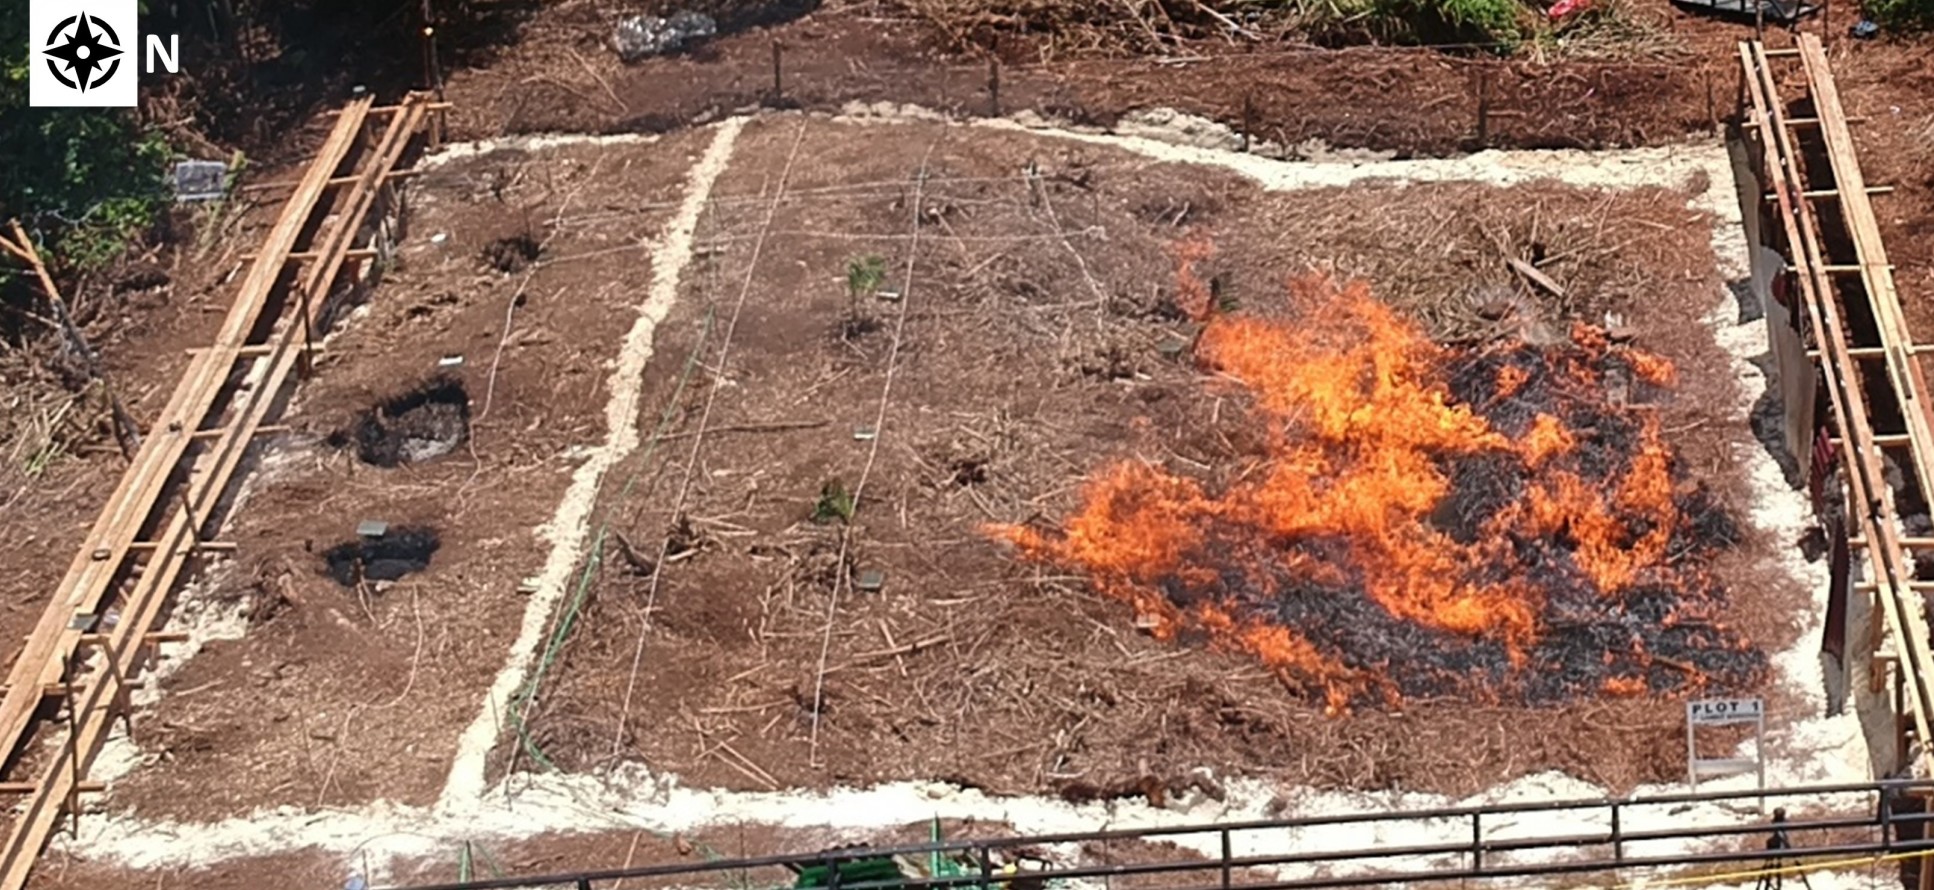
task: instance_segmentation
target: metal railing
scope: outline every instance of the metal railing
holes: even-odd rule
[[[1159,878],[1164,888],[1282,890],[1696,868],[1709,866],[1857,860],[1864,864],[1934,850],[1934,841],[1923,841],[1931,816],[1902,807],[1902,802],[1934,795],[1934,780],[1902,780],[1857,784],[1663,795],[1654,797],[1553,801],[940,842],[517,877],[417,886],[407,890],[510,890],[515,887],[601,890],[623,880],[626,887],[777,887],[792,884],[787,872],[816,867],[824,871],[823,886],[854,890],[897,888],[988,888],[1044,882],[1107,884],[1132,877]],[[884,857],[955,863],[953,871],[913,877],[840,879],[862,862]],[[1397,833],[1429,840],[1358,846],[1326,844],[1318,835],[1340,829],[1378,837]],[[1077,848],[1036,869],[1008,873],[1003,866],[1054,847]],[[1099,845],[1136,847],[1102,864],[1085,855]],[[1770,805],[1792,811],[1782,822],[1754,814]],[[1786,845],[1770,843],[1777,830]]]

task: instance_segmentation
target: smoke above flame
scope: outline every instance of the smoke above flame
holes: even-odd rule
[[[1249,653],[1333,712],[1440,696],[1499,702],[1544,703],[1597,695],[1678,694],[1750,685],[1764,676],[1765,656],[1718,621],[1725,593],[1705,568],[1711,554],[1736,540],[1736,528],[1703,487],[1681,478],[1655,411],[1633,401],[1672,386],[1675,370],[1664,358],[1611,344],[1600,329],[1574,325],[1568,342],[1547,347],[1507,341],[1469,348],[1440,346],[1371,295],[1367,284],[1310,277],[1291,283],[1286,317],[1217,314],[1194,267],[1210,254],[1204,241],[1179,244],[1178,304],[1204,322],[1194,350],[1197,363],[1251,395],[1250,420],[1263,428],[1264,452],[1246,457],[1255,466],[1217,487],[1140,460],[1117,461],[1088,480],[1081,508],[1055,528],[993,526],[1028,559],[1083,570],[1098,590],[1130,604],[1155,637]]]

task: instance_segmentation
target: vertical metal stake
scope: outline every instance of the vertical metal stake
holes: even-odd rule
[[[1490,98],[1490,77],[1488,69],[1479,69],[1476,117],[1476,141],[1479,149],[1490,148],[1489,124]]]
[[[1891,822],[1891,814],[1894,796],[1892,787],[1884,784],[1877,798],[1877,821],[1881,837],[1883,854],[1892,853],[1894,832]]]
[[[990,97],[990,117],[999,118],[1002,114],[1002,109],[1000,97],[1000,63],[997,55],[990,54],[988,62],[988,89]]]
[[[1698,789],[1699,774],[1696,766],[1697,759],[1694,724],[1690,718],[1691,710],[1691,705],[1687,704],[1688,718],[1686,722],[1686,740],[1688,779],[1688,784],[1695,793]]]
[[[1252,148],[1251,135],[1255,125],[1255,112],[1253,100],[1253,93],[1245,93],[1243,101],[1241,145],[1241,152],[1248,153]]]
[[[1483,851],[1481,827],[1481,812],[1472,812],[1472,872],[1481,876],[1483,872]]]
[[[1221,885],[1224,890],[1229,890],[1232,886],[1232,847],[1230,830],[1225,827],[1220,830],[1221,860]]]
[[[984,843],[978,847],[978,851],[981,875],[979,886],[981,890],[992,890],[991,874],[992,876],[990,850]]]
[[[1765,718],[1765,717],[1763,705],[1756,720],[1755,735],[1755,759],[1757,763],[1757,780],[1760,793],[1757,799],[1758,811],[1760,815],[1766,815],[1766,798],[1764,793],[1766,788]]]
[[[773,100],[775,104],[779,103],[783,98],[782,47],[778,41],[774,40],[771,44],[773,84]]]
[[[72,834],[78,836],[79,803],[78,798],[80,784],[82,780],[78,740],[79,725],[77,711],[80,706],[73,681],[71,661],[63,655],[62,662],[62,676],[65,689],[69,731],[67,743],[71,782],[66,798]]]
[[[1623,857],[1621,822],[1621,812],[1619,803],[1615,801],[1611,805],[1610,817],[1611,825],[1611,840],[1614,850],[1614,863],[1622,863]]]

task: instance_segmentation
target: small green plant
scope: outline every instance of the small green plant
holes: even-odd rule
[[[823,484],[820,495],[813,510],[812,521],[819,524],[826,524],[834,521],[849,522],[854,516],[856,505],[854,498],[839,479],[832,479]]]
[[[863,312],[861,306],[864,299],[876,295],[886,278],[886,264],[884,259],[873,254],[849,260],[846,281],[849,299],[847,315],[839,328],[842,340],[850,340],[868,333],[876,327],[874,319]]]
[[[884,284],[886,273],[885,260],[875,254],[851,259],[847,269],[847,285],[850,297],[856,304],[860,297],[873,295]]]

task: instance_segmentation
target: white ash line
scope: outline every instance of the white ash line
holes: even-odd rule
[[[706,152],[690,170],[683,203],[649,251],[652,259],[651,286],[608,377],[610,396],[605,409],[607,440],[577,468],[553,518],[536,532],[553,544],[527,605],[520,632],[477,717],[462,734],[439,808],[448,809],[481,799],[487,788],[486,761],[502,732],[511,697],[525,681],[542,640],[582,555],[590,529],[590,518],[604,474],[636,449],[639,443],[638,412],[645,368],[653,353],[653,335],[674,304],[683,271],[690,262],[694,230],[712,189],[732,157],[733,149],[747,119],[735,117],[719,125]]]

